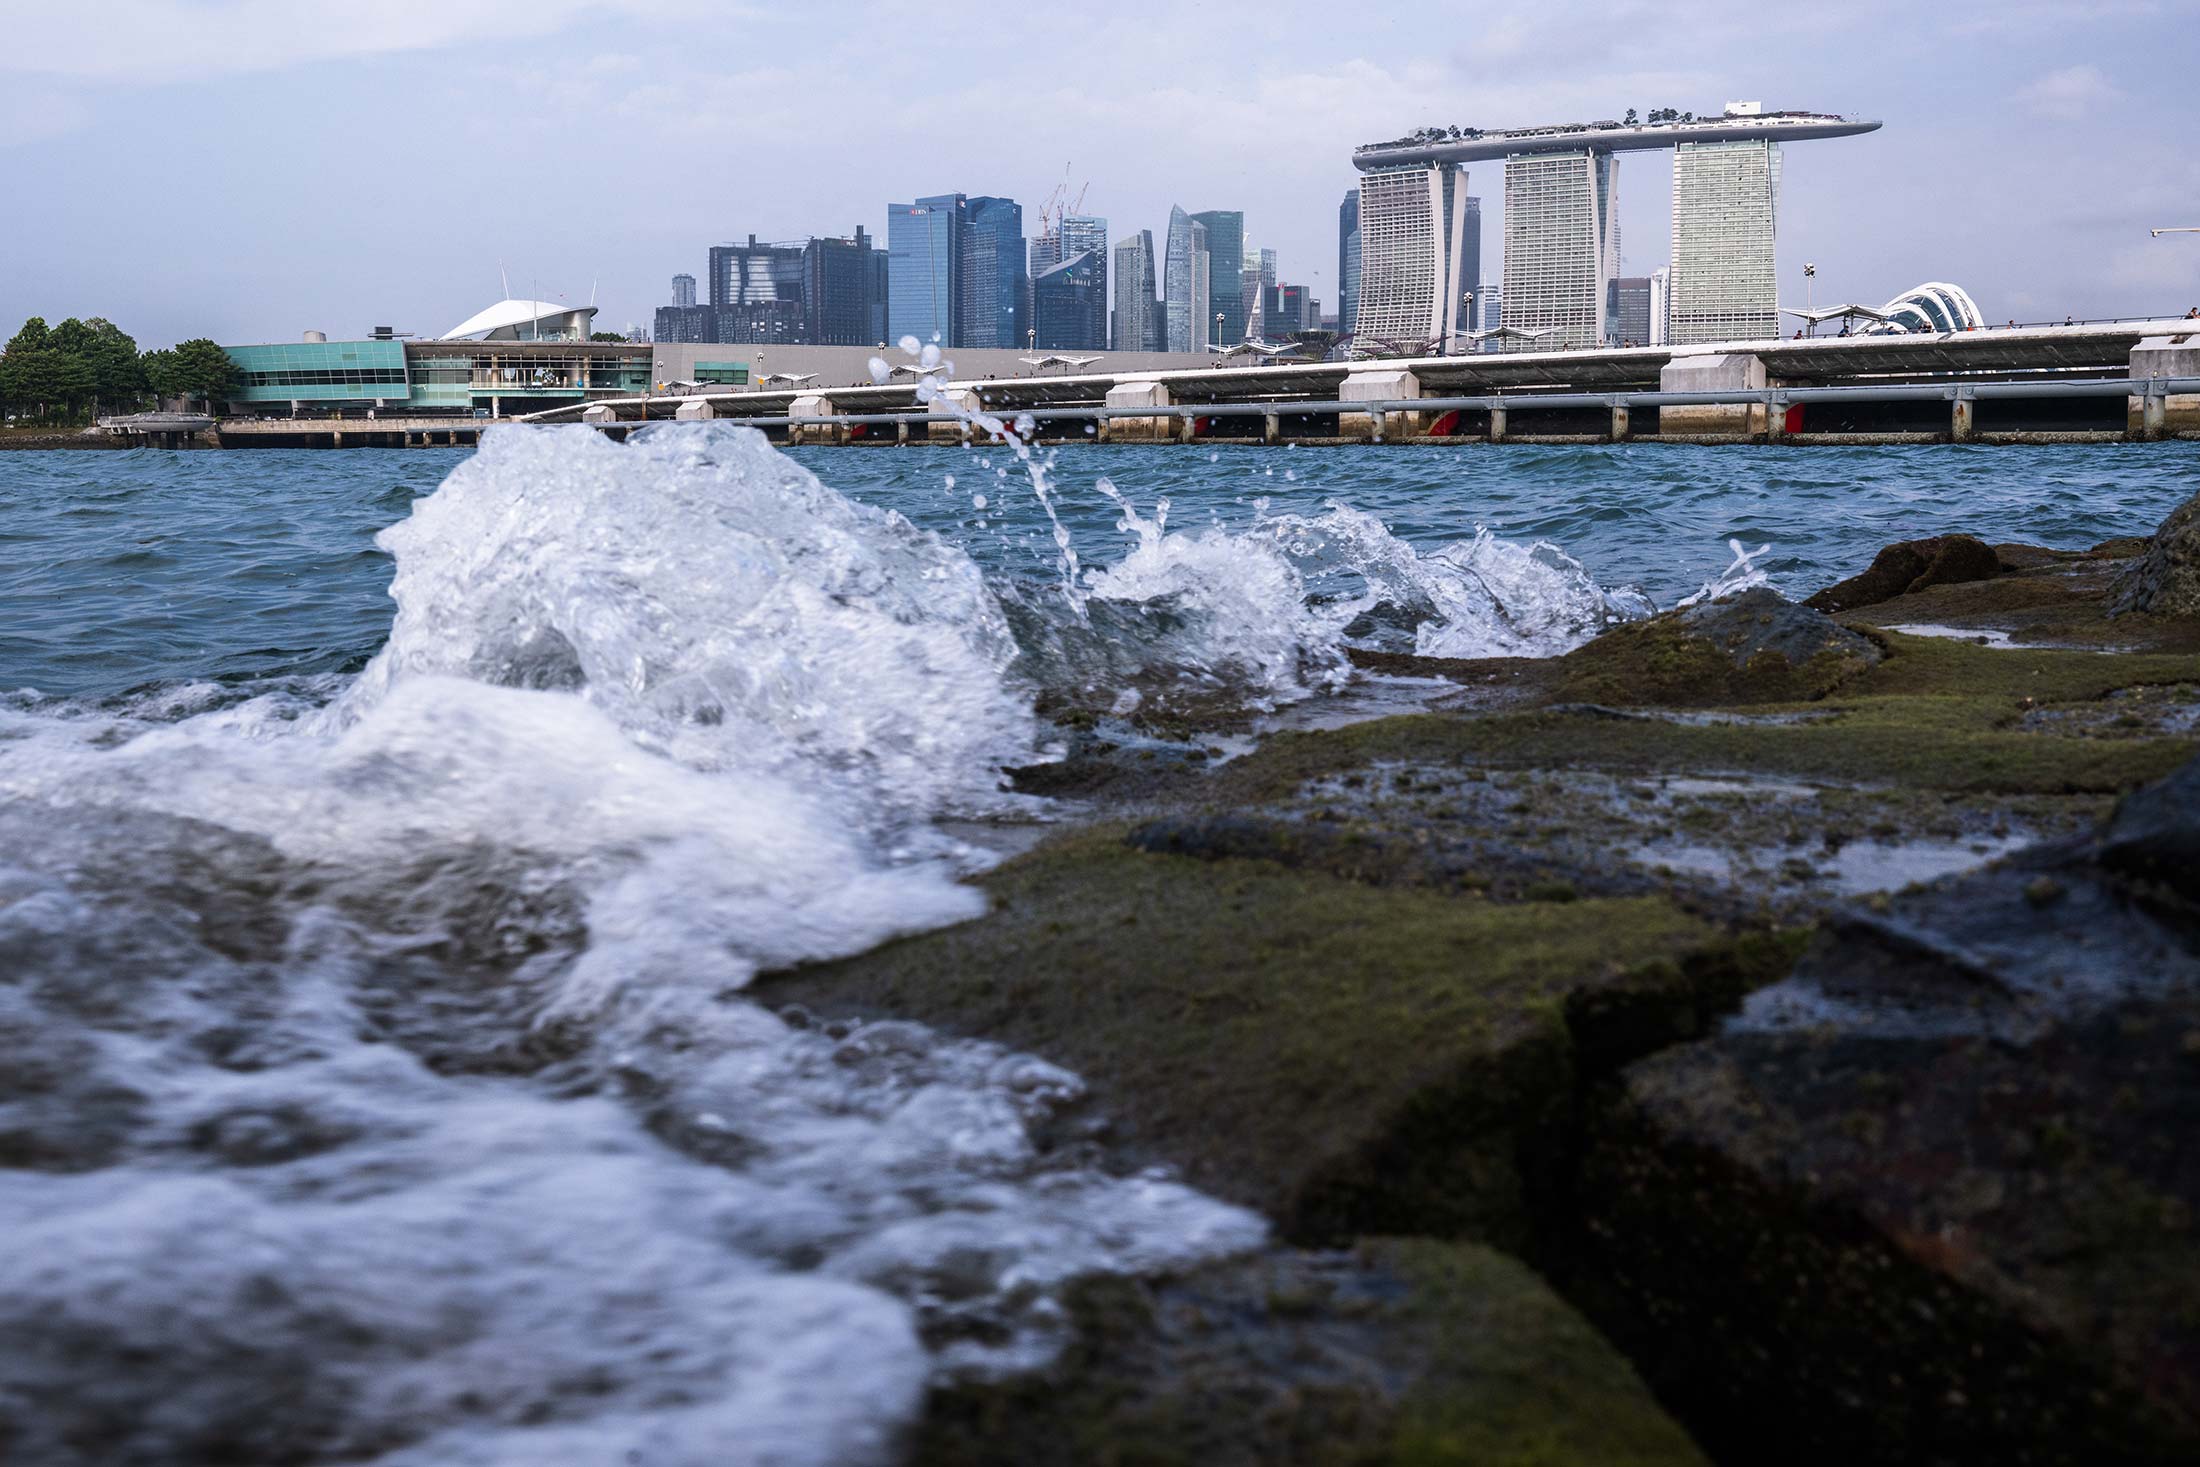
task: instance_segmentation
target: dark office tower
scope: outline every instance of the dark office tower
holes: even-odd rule
[[[1161,332],[1161,308],[1157,296],[1157,267],[1151,230],[1140,230],[1116,246],[1114,264],[1114,351],[1158,351]]]
[[[684,306],[679,305],[659,307],[655,313],[653,336],[658,343],[707,343],[717,341],[716,312],[714,306],[689,304]]]
[[[1308,286],[1282,284],[1263,287],[1263,322],[1266,339],[1280,342],[1295,332],[1315,328],[1310,310],[1312,303]]]
[[[1026,346],[1029,278],[1020,204],[1011,199],[982,196],[967,199],[967,217],[957,261],[960,284],[955,345],[974,348],[1020,348]]]
[[[1607,340],[1610,345],[1646,346],[1651,344],[1651,279],[1646,277],[1614,277],[1608,289],[1607,320]]]
[[[1361,261],[1361,242],[1359,220],[1360,191],[1356,187],[1345,195],[1339,210],[1339,261],[1337,277],[1339,294],[1337,329],[1342,333],[1350,333],[1354,328],[1360,285]]]
[[[731,343],[799,343],[804,336],[803,245],[761,243],[752,234],[746,243],[711,247],[709,254],[711,304],[716,314],[715,341]]]
[[[803,250],[804,342],[815,345],[876,345],[883,337],[877,290],[876,250],[860,225],[852,238],[812,237]]]
[[[1206,228],[1210,273],[1208,283],[1210,329],[1214,327],[1213,314],[1221,315],[1220,334],[1212,339],[1214,345],[1226,347],[1244,340],[1247,325],[1243,286],[1244,217],[1242,211],[1208,211],[1192,214],[1192,219]]]
[[[1079,253],[1096,250],[1104,261],[1108,251],[1108,220],[1098,216],[1066,215],[1057,222],[1043,222],[1041,232],[1029,241],[1029,273],[1034,280],[1046,270]]]
[[[676,307],[693,307],[696,303],[696,278],[683,272],[672,277],[672,304]]]
[[[1465,198],[1460,257],[1461,267],[1458,279],[1469,290],[1481,278],[1482,202],[1479,197],[1470,195]],[[1462,331],[1476,330],[1473,301],[1463,294],[1459,309],[1455,316],[1455,326]]]
[[[880,345],[891,343],[894,339],[889,312],[890,254],[887,249],[874,247],[869,258],[872,277],[870,331],[873,342]]]
[[[1088,249],[1033,278],[1035,344],[1042,348],[1081,350],[1105,350],[1107,321],[1106,278],[1100,251]]]
[[[960,267],[969,203],[961,193],[920,198],[915,203],[889,205],[889,278],[887,324],[895,337],[914,336],[921,342],[952,346],[961,345],[957,332],[961,306],[962,273]]]

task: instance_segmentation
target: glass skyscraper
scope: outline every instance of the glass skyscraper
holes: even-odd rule
[[[1027,345],[1025,314],[1029,297],[1029,279],[1020,205],[1011,199],[977,195],[967,200],[966,222],[957,261],[960,279],[956,332],[951,345],[976,348],[1021,348]]]
[[[1362,266],[1362,250],[1359,215],[1360,193],[1356,187],[1345,195],[1339,209],[1339,259],[1337,275],[1339,333],[1354,332]]]
[[[961,303],[959,264],[967,220],[968,200],[962,194],[948,194],[889,206],[889,262],[887,324],[896,339],[911,334],[921,342],[958,346],[957,329]]]
[[[1157,269],[1151,230],[1140,230],[1117,245],[1114,252],[1113,330],[1112,348],[1117,351],[1157,351],[1162,349],[1162,318],[1157,293]]]
[[[1765,137],[1678,144],[1673,165],[1673,228],[1668,331],[1671,344],[1770,339],[1779,335],[1775,263],[1776,217],[1781,165],[1779,143]]]
[[[1505,232],[1503,286],[1505,325],[1550,333],[1533,343],[1537,350],[1598,346],[1603,341],[1609,281],[1617,270],[1616,161],[1609,151],[1587,150],[1513,155],[1505,161]]]
[[[696,278],[683,272],[672,276],[672,305],[677,308],[693,307],[696,303]]]
[[[803,250],[804,278],[805,342],[822,345],[878,345],[886,340],[886,302],[883,284],[887,273],[870,237],[858,225],[853,238],[812,238]]]
[[[1242,211],[1204,211],[1191,216],[1207,230],[1207,248],[1210,258],[1209,291],[1213,304],[1207,308],[1208,326],[1213,327],[1212,313],[1220,313],[1221,319],[1215,345],[1229,346],[1244,339],[1247,325],[1243,284],[1244,218]]]
[[[1106,347],[1107,329],[1106,273],[1101,253],[1088,250],[1077,254],[1033,277],[1032,290],[1035,343],[1038,348],[1100,350]]]
[[[1166,237],[1164,267],[1164,350],[1171,352],[1194,351],[1192,323],[1194,284],[1193,221],[1180,207],[1172,206]]]

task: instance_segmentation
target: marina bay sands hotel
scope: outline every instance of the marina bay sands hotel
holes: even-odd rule
[[[1672,344],[1769,338],[1780,335],[1774,253],[1782,142],[1849,136],[1876,130],[1880,122],[1804,112],[1767,112],[1747,102],[1729,103],[1720,118],[1681,118],[1668,113],[1640,125],[1607,121],[1509,130],[1428,129],[1405,139],[1357,147],[1361,257],[1355,335],[1418,344],[1443,354],[1463,350],[1461,302],[1478,284],[1464,277],[1468,161],[1504,159],[1503,326],[1529,334],[1538,349],[1596,346],[1605,342],[1609,286],[1619,269],[1617,153],[1653,149],[1673,149],[1672,264],[1662,314]]]

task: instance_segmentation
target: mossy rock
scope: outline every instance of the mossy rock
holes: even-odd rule
[[[1788,602],[1770,589],[1761,588],[1615,627],[1558,660],[1553,697],[1618,705],[1711,706],[1801,702],[1821,697],[1880,660],[1880,650],[1873,642],[1816,611]]]
[[[1279,735],[1215,776],[1219,797],[1242,800],[1286,795],[1311,778],[1380,762],[1463,763],[1519,767],[1589,767],[1620,773],[1720,771],[1972,793],[2117,793],[2161,776],[2200,750],[2200,741],[2180,736],[2103,742],[2024,728],[2026,713],[2045,705],[2097,700],[2123,688],[2179,684],[2200,679],[2200,654],[1987,648],[1955,640],[1875,632],[1887,655],[1817,702],[1757,707],[1749,719],[1615,717],[1596,706],[1564,704],[1484,716],[1433,713],[1380,720],[1333,730]],[[1640,702],[1632,693],[1601,702]]]
[[[1659,896],[1508,902],[1425,889],[1378,887],[1264,861],[1159,855],[1127,846],[1118,826],[1067,837],[1006,864],[985,880],[994,908],[986,917],[840,961],[766,978],[756,992],[765,1002],[798,1002],[824,1015],[903,1016],[1039,1054],[1085,1076],[1128,1158],[1173,1164],[1193,1186],[1266,1212],[1293,1240],[1332,1243],[1371,1233],[1442,1233],[1524,1245],[1531,1231],[1525,1199],[1550,1148],[1539,1144],[1571,1103],[1577,1077],[1577,1029],[1604,1062],[1689,1037],[1747,989],[1785,971],[1795,945],[1779,935],[1735,935]]]
[[[1034,1375],[936,1390],[910,1453],[913,1463],[1222,1467],[1311,1464],[1426,1467],[1697,1467],[1704,1459],[1609,1343],[1523,1264],[1478,1245],[1382,1240],[1334,1254],[1270,1253],[1167,1280],[1092,1279],[1069,1291],[1070,1341],[1055,1364]]]

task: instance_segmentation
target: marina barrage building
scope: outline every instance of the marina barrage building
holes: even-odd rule
[[[1596,346],[1607,338],[1619,260],[1618,153],[1654,149],[1674,149],[1673,258],[1665,304],[1669,318],[1652,329],[1675,344],[1777,336],[1778,318],[1774,256],[1782,143],[1849,136],[1878,129],[1880,122],[1798,111],[1766,112],[1755,102],[1736,102],[1715,118],[1660,116],[1643,124],[1603,121],[1506,130],[1436,129],[1356,149],[1352,161],[1361,174],[1359,330],[1364,334],[1442,338],[1451,351],[1459,339],[1441,304],[1459,291],[1459,219],[1446,201],[1465,195],[1467,162],[1503,159],[1505,183],[1504,325],[1532,334],[1538,348]]]

